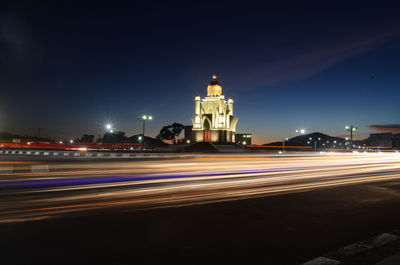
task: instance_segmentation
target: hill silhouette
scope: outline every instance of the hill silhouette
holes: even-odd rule
[[[324,146],[325,147],[333,147],[338,148],[343,147],[343,149],[346,145],[346,140],[345,138],[329,136],[329,135],[318,132],[314,132],[309,134],[300,135],[290,138],[287,140],[285,140],[285,146],[305,146],[310,145],[320,147]],[[263,146],[281,146],[283,145],[283,141],[277,141],[275,142],[263,144]]]

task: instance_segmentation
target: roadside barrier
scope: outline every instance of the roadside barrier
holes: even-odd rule
[[[0,150],[0,159],[2,155],[29,156],[42,156],[48,158],[54,157],[67,158],[106,158],[110,159],[117,158],[134,158],[139,159],[143,158],[147,159],[174,158],[180,158],[193,157],[193,154],[183,154],[153,153],[124,153],[102,152],[98,152],[76,151],[48,151],[26,150]]]

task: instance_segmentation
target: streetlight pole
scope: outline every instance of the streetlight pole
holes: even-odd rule
[[[142,132],[143,142],[144,142],[145,128],[145,123],[146,119],[143,119],[143,127]]]
[[[302,135],[301,140],[301,144],[303,144],[304,138],[304,133],[307,131],[304,129],[298,129],[297,128],[296,133],[300,133]]]
[[[145,124],[146,120],[152,120],[153,118],[152,116],[148,115],[140,115],[136,117],[139,119],[137,120],[139,120],[143,121],[142,134],[142,140],[141,138],[142,146],[142,151],[144,150],[145,142]]]
[[[321,138],[317,138],[314,142],[314,147],[315,153],[317,150],[317,141],[321,140]]]
[[[317,142],[321,140],[320,136],[319,138],[316,138],[314,142],[314,150],[317,151]],[[309,139],[311,141],[308,141],[309,144],[312,140],[311,136]]]
[[[357,129],[357,127],[353,125],[349,125],[351,126],[346,126],[345,129],[350,132],[350,148],[353,148],[353,131],[354,133]]]
[[[112,125],[111,124],[107,124],[106,127],[108,133],[112,133],[115,131],[112,129]]]
[[[110,135],[114,133],[114,131],[112,125],[108,123],[108,124],[105,125],[106,130],[101,141],[102,145],[103,144],[108,140],[109,141],[112,139],[112,135]],[[106,138],[107,140],[105,140]],[[100,135],[99,136],[100,138]]]
[[[282,151],[285,152],[285,141],[289,140],[287,139],[289,138],[283,138],[282,141],[283,142],[282,145]]]

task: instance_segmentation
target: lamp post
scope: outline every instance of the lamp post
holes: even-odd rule
[[[304,139],[304,135],[306,131],[305,129],[298,129],[297,128],[296,133],[298,133],[302,135],[301,140],[301,144],[303,144]]]
[[[105,126],[108,133],[112,133],[115,131],[112,129],[112,125],[110,124],[108,124]]]
[[[353,125],[349,125],[351,126],[346,126],[345,129],[350,132],[350,148],[354,147],[353,146],[353,131],[354,133],[357,129],[357,127]]]
[[[287,139],[289,138],[283,138],[282,141],[282,151],[285,152],[285,141],[289,140]]]
[[[296,133],[304,134],[306,131],[305,129],[298,129],[297,128]]]
[[[315,139],[314,144],[314,150],[317,151],[317,142],[321,140],[320,136],[319,138]],[[311,142],[312,139],[313,138],[309,138]]]
[[[144,150],[145,140],[145,124],[146,120],[151,120],[154,118],[150,115],[146,115],[144,113],[143,115],[139,115],[137,116],[138,120],[144,121],[143,122],[142,136],[141,139],[139,137],[139,141],[140,139],[142,143],[142,150]]]

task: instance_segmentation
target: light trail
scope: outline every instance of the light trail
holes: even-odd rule
[[[167,207],[241,199],[336,186],[400,179],[400,155],[393,153],[372,155],[356,154],[318,156],[314,155],[278,156],[227,156],[227,155],[178,159],[174,160],[106,162],[99,163],[91,162],[74,164],[68,163],[55,163],[50,165],[58,170],[44,173],[4,173],[0,175],[0,222],[9,222],[19,220],[29,220],[33,218],[46,218],[69,213],[85,211],[109,209],[137,210],[158,207]]]

